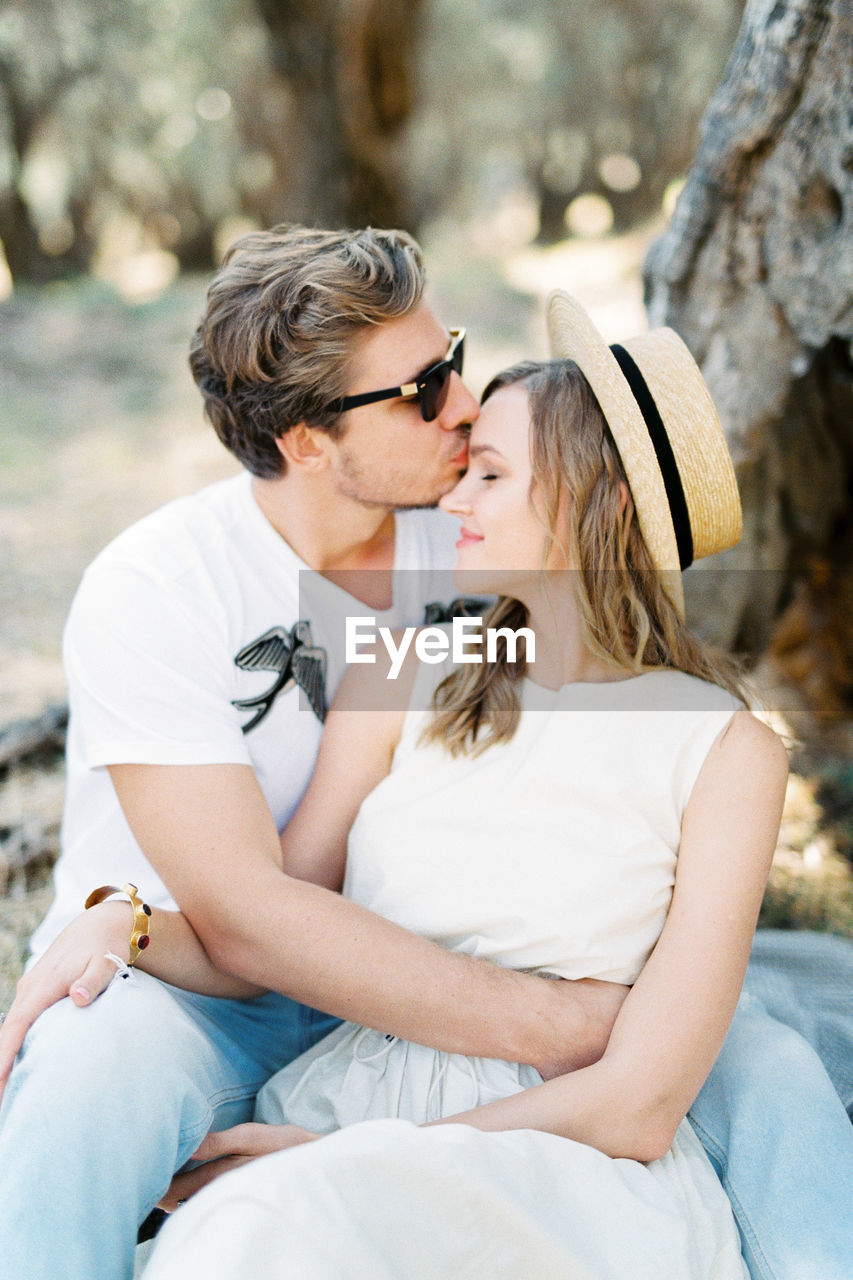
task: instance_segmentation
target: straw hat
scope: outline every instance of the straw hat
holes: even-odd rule
[[[550,296],[547,309],[548,327],[553,357],[574,360],[589,381],[613,436],[627,476],[641,530],[651,556],[662,572],[664,587],[683,618],[684,600],[681,572],[695,560],[735,545],[742,532],[741,506],[734,471],[719,418],[699,368],[684,343],[672,329],[661,328],[609,348],[578,301],[560,289]]]

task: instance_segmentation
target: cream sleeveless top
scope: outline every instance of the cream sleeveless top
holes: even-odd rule
[[[344,894],[374,911],[446,947],[517,969],[540,971],[572,979],[588,977],[632,984],[662,931],[673,888],[682,820],[694,783],[712,744],[742,704],[719,687],[677,671],[657,671],[611,683],[574,683],[552,692],[523,680],[521,721],[513,739],[474,757],[452,757],[440,745],[419,745],[430,693],[451,667],[422,665],[390,773],[364,801],[351,832]]]

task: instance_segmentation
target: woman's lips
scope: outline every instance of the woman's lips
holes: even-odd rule
[[[465,546],[470,545],[483,541],[483,537],[463,527],[461,528],[459,540],[455,544],[457,548],[461,548]]]

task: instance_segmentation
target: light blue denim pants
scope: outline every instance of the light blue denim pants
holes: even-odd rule
[[[732,1202],[752,1280],[853,1280],[853,1127],[844,1106],[853,1113],[853,942],[821,933],[761,930],[755,936],[742,1000],[718,1060],[689,1115]]]
[[[759,1000],[744,993],[717,1061],[688,1116],[714,1165],[731,1202],[752,1280],[853,1280],[853,1127],[817,1053],[797,1032],[773,1018]]]
[[[0,1277],[4,1280],[124,1280],[131,1276],[138,1228],[208,1131],[251,1120],[256,1092],[271,1075],[333,1027],[336,1021],[272,993],[247,1002],[216,999],[180,991],[137,971],[130,980],[114,984],[88,1008],[78,1009],[66,998],[44,1013],[28,1036],[6,1090],[0,1115]]]

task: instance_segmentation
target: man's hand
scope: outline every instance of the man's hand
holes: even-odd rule
[[[209,1134],[191,1158],[205,1163],[187,1172],[177,1174],[158,1207],[170,1212],[220,1175],[262,1156],[315,1140],[322,1135],[313,1134],[295,1125],[271,1125],[255,1123],[246,1123],[222,1131]]]
[[[630,988],[620,984],[592,979],[573,980],[560,980],[549,983],[562,1007],[558,1007],[553,1033],[545,1038],[552,1040],[553,1044],[543,1059],[532,1064],[546,1080],[593,1064],[601,1058],[607,1046],[614,1023]]]
[[[123,960],[127,956],[134,909],[125,901],[109,901],[92,908],[71,922],[34,966],[19,980],[14,1001],[0,1029],[0,1100],[16,1057],[28,1031],[41,1013],[53,1004],[67,996],[79,1007],[85,1007],[105,990],[117,972],[116,964],[105,956],[110,951]]]

